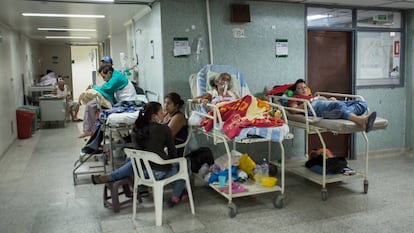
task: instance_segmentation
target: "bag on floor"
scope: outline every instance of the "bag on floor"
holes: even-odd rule
[[[212,151],[207,147],[201,147],[193,151],[185,156],[186,157],[190,159],[190,163],[191,171],[195,173],[197,173],[203,164],[206,163],[210,166],[210,165],[214,164],[214,159]]]

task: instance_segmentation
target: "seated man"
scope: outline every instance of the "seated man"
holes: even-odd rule
[[[114,69],[113,68],[111,62],[113,60],[108,57],[103,57],[101,61],[101,65],[99,69],[99,73],[102,77],[105,82],[102,86],[92,85],[88,85],[86,92],[91,89],[98,93],[111,104],[113,104],[117,101],[114,94],[126,87],[129,91],[131,89],[129,85],[130,81],[120,72]],[[95,100],[90,100],[92,101],[87,101],[85,108],[84,117],[83,133],[78,137],[81,138],[89,136],[93,134],[96,117],[97,109],[97,104]],[[85,94],[85,93],[82,93],[79,99],[81,102]],[[123,94],[119,94],[119,96],[131,96],[124,93]]]
[[[61,78],[59,78],[58,81],[58,85],[52,90],[52,94],[54,94],[58,96],[62,96],[66,97],[66,106],[67,112],[69,112],[71,116],[71,118],[73,122],[77,122],[82,121],[82,119],[78,119],[77,116],[79,109],[79,104],[76,102],[75,102],[72,100],[70,91],[68,90],[68,86],[66,85],[64,80]]]

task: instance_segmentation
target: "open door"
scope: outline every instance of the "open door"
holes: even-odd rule
[[[351,32],[319,31],[308,31],[308,64],[307,83],[313,92],[320,91],[348,93],[352,93],[351,56],[352,36]],[[323,133],[324,140],[328,148],[337,156],[349,157],[352,151],[351,144],[351,135],[334,135],[331,133]],[[309,149],[317,148],[321,148],[322,146],[317,135],[309,135]]]

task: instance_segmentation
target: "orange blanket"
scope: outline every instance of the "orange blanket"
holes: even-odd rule
[[[218,107],[223,121],[223,130],[226,135],[231,139],[237,136],[243,128],[252,127],[274,127],[283,125],[284,121],[279,118],[270,116],[268,113],[270,109],[269,104],[265,102],[250,95],[247,95],[237,100],[218,103]],[[213,120],[206,118],[201,121],[200,125],[207,131],[211,130],[213,126]],[[214,114],[210,111],[210,115]]]

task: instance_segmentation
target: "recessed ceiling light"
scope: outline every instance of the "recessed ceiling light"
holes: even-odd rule
[[[66,28],[39,28],[36,30],[43,31],[89,31],[93,32],[91,31],[96,31],[96,29],[82,29]]]
[[[57,14],[39,13],[22,13],[23,16],[27,16],[44,17],[59,17],[76,18],[105,18],[105,15],[86,15],[78,14]]]
[[[91,39],[91,37],[83,36],[47,36],[44,38],[51,39]]]
[[[322,14],[324,15],[320,14],[316,14],[318,15],[313,15],[307,16],[307,19],[308,21],[313,20],[327,18],[329,18],[333,16],[329,14]]]

